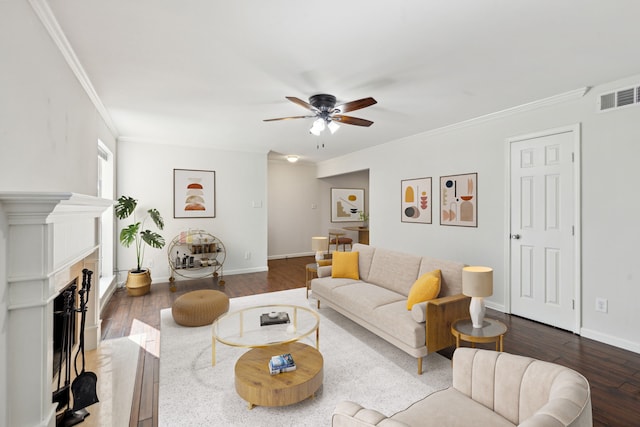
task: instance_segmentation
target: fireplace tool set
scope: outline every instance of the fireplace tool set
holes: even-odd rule
[[[82,287],[78,292],[80,308],[74,308],[73,299],[77,286],[73,285],[63,292],[64,304],[63,311],[55,313],[62,316],[62,346],[60,354],[60,362],[58,370],[57,390],[53,392],[52,402],[57,404],[56,413],[66,407],[63,413],[57,415],[56,427],[68,427],[82,422],[90,414],[85,408],[99,401],[96,392],[97,380],[96,374],[85,370],[85,358],[84,337],[88,298],[91,286],[91,277],[93,272],[87,269],[83,269]],[[73,339],[73,333],[75,321],[74,313],[80,312],[79,345],[73,363],[76,376],[71,383],[71,370]],[[61,384],[63,357],[65,361],[65,377],[64,384]],[[78,371],[78,358],[82,354],[82,370]],[[70,408],[70,391],[73,395],[73,406]]]

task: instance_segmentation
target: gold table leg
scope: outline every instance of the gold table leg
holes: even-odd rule
[[[216,339],[214,336],[212,339],[212,366],[215,366],[216,362]]]

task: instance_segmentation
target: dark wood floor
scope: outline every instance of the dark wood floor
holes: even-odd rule
[[[640,426],[640,355],[580,337],[571,333],[513,316],[489,310],[489,315],[504,322],[510,328],[504,339],[505,351],[557,363],[580,371],[589,381],[591,386],[594,426]],[[314,261],[312,256],[269,261],[269,272],[238,275],[224,277],[225,285],[220,287],[217,282],[211,279],[178,282],[177,292],[170,292],[168,283],[153,284],[151,293],[141,297],[129,297],[124,290],[117,291],[103,312],[102,327],[102,338],[107,339],[128,336],[135,319],[156,329],[160,329],[160,310],[169,307],[178,296],[191,290],[207,288],[220,290],[233,297],[290,289],[304,286],[306,264]],[[130,426],[157,426],[159,359],[150,352],[142,351],[140,355],[132,408]],[[451,357],[453,348],[441,352],[444,356]]]

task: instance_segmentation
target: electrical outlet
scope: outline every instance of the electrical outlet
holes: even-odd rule
[[[245,260],[250,260],[251,256],[251,252],[247,251],[246,253],[245,251]]]
[[[608,309],[608,300],[604,298],[596,298],[596,301],[595,310],[599,312],[607,313]]]

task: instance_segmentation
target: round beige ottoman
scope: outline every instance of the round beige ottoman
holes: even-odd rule
[[[185,326],[201,326],[210,324],[221,315],[227,312],[229,307],[229,298],[222,292],[215,290],[197,290],[182,295],[176,299],[172,306],[172,315],[176,323]]]

